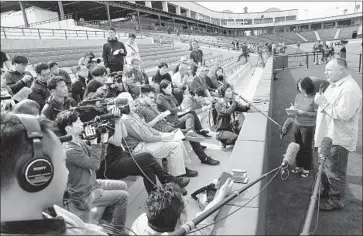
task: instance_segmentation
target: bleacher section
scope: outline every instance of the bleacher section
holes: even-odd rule
[[[328,40],[333,40],[336,33],[338,29],[336,28],[331,28],[327,29],[321,29],[317,30],[317,31],[319,35],[321,40],[325,41]]]
[[[338,38],[339,39],[347,39],[352,38],[352,36],[353,32],[358,30],[358,27],[356,26],[351,26],[353,27],[349,27],[341,28],[340,31]]]
[[[273,42],[282,42],[286,44],[288,44],[295,43],[295,42],[284,37],[280,35],[276,34],[263,34],[260,36],[268,39]]]
[[[305,41],[294,32],[285,32],[283,33],[278,33],[278,35],[279,35],[296,43],[299,42],[303,42]]]
[[[313,42],[317,41],[316,35],[315,35],[314,31],[303,31],[298,33],[303,36],[303,37],[307,39],[308,42],[312,42],[313,40]]]

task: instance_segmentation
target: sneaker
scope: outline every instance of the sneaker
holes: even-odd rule
[[[211,158],[207,156],[205,160],[200,162],[203,164],[212,165],[216,165],[220,164],[220,162]]]
[[[193,130],[189,130],[185,135],[185,139],[189,140],[187,141],[197,142],[201,142],[205,140],[205,137],[202,136],[198,134]]]
[[[179,176],[182,177],[194,177],[198,176],[198,171],[187,169],[189,168],[185,168],[186,172],[186,174]]]
[[[184,188],[189,184],[190,180],[189,178],[181,177],[176,177],[174,181],[176,183],[182,188]]]
[[[202,133],[204,134],[199,134],[201,135],[206,139],[212,139],[212,136],[211,136],[206,133]]]
[[[323,203],[319,205],[319,210],[322,211],[330,211],[338,209],[342,209],[344,206],[340,204],[336,204],[331,202],[332,201],[327,200],[329,201],[323,202]]]

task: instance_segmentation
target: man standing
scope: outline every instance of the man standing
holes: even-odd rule
[[[203,51],[199,49],[198,43],[197,41],[193,41],[192,44],[192,50],[190,54],[190,59],[191,59],[199,66],[204,65]]]
[[[139,49],[135,41],[136,39],[136,35],[132,33],[129,34],[129,38],[128,40],[125,44],[127,52],[126,61],[127,65],[131,65],[132,64],[132,60],[135,59],[139,60],[141,62],[140,54]]]
[[[123,71],[124,63],[124,58],[127,54],[127,52],[124,44],[117,39],[116,35],[116,31],[114,28],[110,28],[108,31],[109,36],[106,43],[103,46],[103,55],[104,63],[105,67],[110,69],[111,72],[119,71]]]
[[[315,146],[320,148],[324,137],[329,137],[333,140],[333,145],[329,155],[326,160],[323,168],[322,185],[324,189],[321,196],[328,197],[328,200],[320,205],[320,210],[324,211],[328,211],[336,209],[340,209],[344,207],[345,193],[345,184],[347,172],[348,154],[356,149],[358,134],[358,124],[359,116],[362,104],[362,92],[359,86],[347,71],[347,64],[345,60],[340,58],[334,58],[326,66],[325,73],[327,80],[331,83],[325,92],[319,91],[315,97],[315,102],[319,107],[317,113],[315,139]]]

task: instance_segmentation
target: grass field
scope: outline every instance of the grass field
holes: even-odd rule
[[[309,177],[304,179],[297,175],[291,174],[287,180],[283,181],[277,177],[268,188],[268,202],[266,220],[266,234],[271,235],[297,235],[301,233],[302,226],[310,200],[312,190],[314,173],[311,172]],[[316,214],[314,217],[311,229],[312,232],[316,226],[316,235],[362,235],[362,117],[361,115],[359,129],[359,139],[357,151],[349,154],[347,179],[346,186],[346,197],[345,208],[341,210],[330,212],[319,212],[319,217],[316,225]],[[273,119],[282,124],[287,117],[285,110],[294,100],[296,93],[296,81],[300,78],[307,76],[313,76],[324,78],[324,70],[326,64],[318,65],[310,65],[308,71],[305,66],[298,66],[296,59],[290,59],[289,63],[294,69],[286,69],[277,75],[280,79],[274,82],[274,88],[273,92],[274,96],[272,112]],[[273,127],[271,137],[269,168],[270,169],[279,165],[289,143],[294,141],[292,132],[283,140],[279,140],[279,131]],[[349,43],[347,46],[347,60],[350,68],[350,72],[362,89],[362,74],[358,74],[358,53],[361,52],[360,43]],[[312,44],[301,45],[301,49],[307,51],[311,51]],[[288,53],[295,53],[296,48],[289,47]]]

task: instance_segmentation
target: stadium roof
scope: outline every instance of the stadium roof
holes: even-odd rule
[[[265,11],[263,12],[280,12],[281,10],[277,8],[270,8]]]

